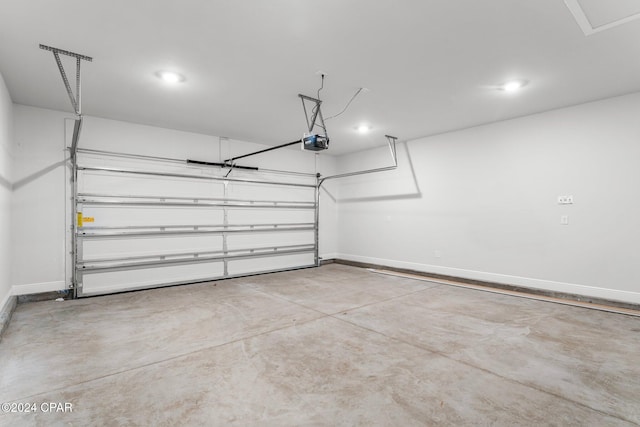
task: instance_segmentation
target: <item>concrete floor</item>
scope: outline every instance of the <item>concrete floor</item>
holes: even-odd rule
[[[320,268],[63,302],[44,302],[19,305],[0,345],[0,402],[35,403],[35,413],[0,413],[0,425],[99,425],[164,425],[312,426],[513,425],[604,426],[640,425],[640,318],[377,274],[358,268],[332,264]],[[71,403],[73,412],[56,412],[41,403]]]

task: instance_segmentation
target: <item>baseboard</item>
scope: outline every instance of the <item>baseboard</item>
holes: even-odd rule
[[[17,304],[17,297],[12,295],[9,292],[0,303],[0,341],[3,334],[7,328],[11,320],[11,318]]]
[[[337,258],[338,258],[338,254],[336,253],[329,253],[325,254],[320,254],[319,256],[322,262],[323,261],[333,260]]]
[[[66,285],[65,281],[50,281],[52,282],[33,283],[21,285],[13,285],[11,294],[15,296],[33,294],[56,291],[66,290]]]
[[[469,283],[540,294],[561,298],[581,300],[597,303],[604,303],[626,308],[636,309],[640,303],[640,293],[588,286],[583,285],[507,275],[416,263],[339,253],[335,261],[353,265],[357,263],[360,267],[389,268],[405,272],[422,273],[445,279],[456,280]]]

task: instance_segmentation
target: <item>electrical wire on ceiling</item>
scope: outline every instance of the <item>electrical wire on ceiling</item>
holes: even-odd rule
[[[325,121],[326,121],[339,116],[345,112],[358,95],[362,92],[364,88],[360,87],[351,98],[343,109],[343,110],[336,114],[325,119]]]
[[[348,109],[351,104],[356,98],[365,88],[361,87],[357,89],[357,90],[347,103],[343,109],[338,113],[325,119],[325,121],[339,116],[343,114]],[[320,87],[317,91],[317,95],[316,98],[321,101],[320,94],[324,87],[325,74],[321,74],[321,83]],[[313,111],[312,109],[312,114],[315,114],[320,104],[314,106]],[[316,125],[326,131],[325,127],[320,124],[316,123]]]

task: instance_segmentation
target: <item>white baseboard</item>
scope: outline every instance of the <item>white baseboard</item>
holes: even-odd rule
[[[0,301],[0,313],[3,313],[10,299],[13,295],[12,292],[8,292]]]
[[[423,264],[394,260],[348,254],[338,253],[335,258],[351,261],[412,270],[427,273],[438,274],[462,278],[524,287],[584,296],[635,304],[640,304],[640,292],[633,292],[568,283],[486,272]]]
[[[32,294],[62,290],[66,290],[66,285],[65,281],[52,281],[50,282],[34,283],[19,285],[13,285],[12,288],[11,295],[23,295]]]
[[[17,303],[17,298],[9,292],[0,300],[0,341],[2,338],[2,336],[8,327],[10,322]]]
[[[339,256],[338,255],[337,253],[328,253],[326,254],[321,254],[319,255],[322,260],[328,260],[335,259]]]

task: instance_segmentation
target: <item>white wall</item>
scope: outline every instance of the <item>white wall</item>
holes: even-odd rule
[[[13,227],[13,293],[22,294],[64,289],[69,275],[64,261],[69,249],[67,229],[70,215],[66,202],[70,196],[66,174],[68,152],[64,150],[70,139],[72,125],[71,114],[15,104],[15,157]],[[258,144],[226,140],[211,136],[85,116],[80,142],[80,148],[86,148],[165,157],[186,158],[216,162],[235,155],[246,153],[266,147]],[[283,149],[239,161],[241,165],[315,173],[316,161],[314,154],[293,149]],[[321,216],[321,234],[320,245],[321,257],[336,253],[335,214]],[[318,160],[318,172],[331,173],[335,167],[333,157],[321,156]],[[331,200],[323,197],[323,209]]]
[[[640,253],[633,246],[640,236],[637,220],[640,215],[640,203],[633,190],[640,177],[637,161],[640,156],[640,94],[625,96],[399,144],[399,170],[329,182],[321,193],[321,255],[451,275],[640,303]],[[11,253],[13,293],[20,294],[65,288],[65,196],[65,119],[69,114],[14,104],[14,151],[4,142],[3,159],[14,157],[12,180],[14,184],[11,243],[9,247],[9,220],[2,217],[2,250]],[[214,161],[253,150],[262,146],[238,141],[221,141],[216,137],[109,120],[87,117],[81,140],[82,147],[173,157],[186,157]],[[323,174],[387,165],[390,159],[386,148],[340,157],[336,163],[327,153],[319,156],[319,171]],[[242,164],[292,170],[315,171],[315,156],[295,150],[279,150],[245,160]],[[4,95],[2,118],[3,141],[10,140],[10,100]],[[575,205],[558,206],[558,195],[574,195]],[[569,215],[569,225],[560,225],[560,215]],[[2,270],[5,295],[8,266]],[[4,188],[2,197],[8,202],[10,191]]]
[[[620,97],[412,141],[402,146],[399,170],[341,181],[339,193],[339,258],[463,277],[640,303],[640,251],[636,248],[640,237],[640,198],[636,195],[640,178],[640,93]],[[342,157],[338,161],[339,170],[355,170],[376,163],[381,166],[389,156],[384,148]],[[557,202],[558,195],[573,195],[575,204],[560,206]],[[569,225],[560,225],[561,215],[568,215]]]
[[[11,292],[11,264],[10,260],[11,248],[10,241],[11,232],[10,213],[12,186],[12,152],[13,130],[13,105],[2,75],[0,73],[0,311],[9,299]]]
[[[64,137],[65,128],[64,119],[70,115],[60,112],[18,105],[14,105],[14,130],[15,134],[13,175],[14,183],[12,218],[12,281],[14,294],[36,293],[57,290],[65,288],[65,178],[66,157]]]

